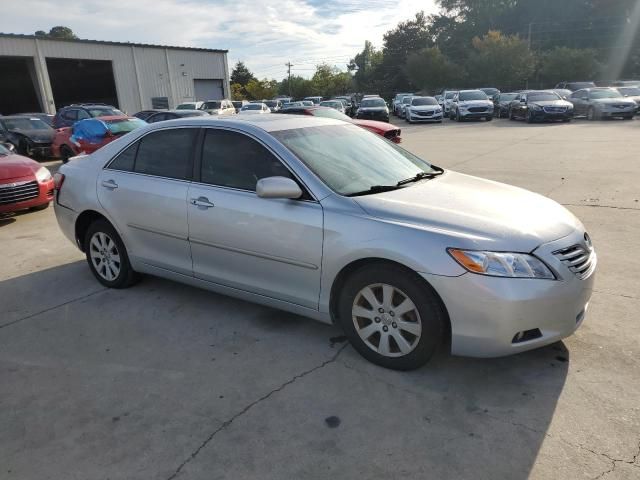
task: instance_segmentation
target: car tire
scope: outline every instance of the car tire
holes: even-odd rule
[[[459,110],[456,110],[455,119],[458,122],[462,122],[463,120],[462,116],[460,115]]]
[[[595,111],[593,107],[589,107],[588,111],[587,112],[587,119],[591,121],[592,121],[596,120],[596,116]]]
[[[533,118],[530,111],[531,110],[527,110],[526,117],[526,122],[530,124],[533,123]]]
[[[119,289],[131,286],[140,278],[131,266],[126,249],[120,237],[113,226],[106,220],[101,219],[93,222],[87,230],[83,243],[87,261],[92,272],[98,281],[106,287]]]
[[[495,117],[499,119],[501,118],[501,108],[497,108],[494,113]]]
[[[487,116],[486,119],[487,123],[488,122],[493,120],[493,116]]]
[[[510,108],[508,111],[508,116],[509,120],[514,121],[515,119],[515,117],[514,117],[512,109]]]
[[[571,118],[566,118],[562,120],[564,123],[569,123],[571,122]]]
[[[75,154],[72,150],[71,148],[66,145],[62,145],[60,148],[60,156],[63,163],[67,163],[71,157],[75,156]]]
[[[623,120],[632,120],[633,118],[632,114],[631,116],[627,116],[623,117]]]
[[[349,276],[342,287],[338,304],[338,320],[353,347],[366,359],[383,367],[398,370],[409,370],[418,368],[427,363],[443,340],[446,318],[446,313],[435,291],[416,274],[394,264],[376,263],[363,266]],[[391,310],[402,307],[403,313],[399,314]]]

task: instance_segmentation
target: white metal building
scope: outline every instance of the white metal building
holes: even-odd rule
[[[172,108],[185,101],[230,98],[227,50],[176,47],[87,40],[62,40],[26,35],[0,34],[0,114],[41,111],[54,114],[58,108],[72,103],[97,102],[112,104],[131,114],[141,110],[153,108]]]

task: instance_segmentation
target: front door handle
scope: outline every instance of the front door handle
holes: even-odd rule
[[[109,189],[113,189],[111,190],[118,188],[118,184],[113,180],[112,179],[108,180],[103,180],[101,183],[102,186]]]
[[[195,198],[191,198],[190,201],[191,204],[199,207],[210,208],[216,206],[208,200],[208,198],[201,196],[202,197]]]

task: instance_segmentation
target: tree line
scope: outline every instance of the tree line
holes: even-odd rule
[[[427,16],[422,11],[385,33],[382,46],[377,50],[369,40],[349,62],[346,73],[326,64],[318,65],[312,78],[308,79],[294,75],[281,81],[254,78],[241,61],[235,67],[231,77],[233,95],[237,98],[260,99],[289,93],[296,98],[313,95],[331,96],[348,92],[377,93],[387,97],[398,91],[421,91],[432,93],[445,87],[496,87],[504,90],[526,88],[548,88],[563,80],[607,80],[640,78],[640,38],[637,0],[436,0],[440,10],[438,14]]]

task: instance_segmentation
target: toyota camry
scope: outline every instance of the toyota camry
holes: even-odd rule
[[[339,325],[357,351],[374,363],[393,369],[411,369],[425,364],[438,347],[447,346],[453,354],[484,357],[508,355],[546,345],[571,335],[583,322],[592,290],[597,259],[589,236],[576,216],[554,201],[522,189],[441,168],[356,125],[329,118],[257,114],[244,119],[186,118],[144,126],[87,156],[74,158],[55,175],[55,212],[62,231],[84,254],[97,281],[110,288],[133,286],[140,274],[156,275]]]

